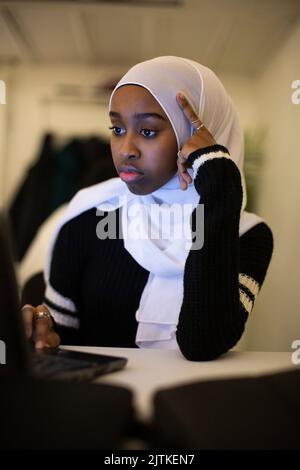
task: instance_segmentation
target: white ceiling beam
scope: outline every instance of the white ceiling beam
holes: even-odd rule
[[[90,33],[88,26],[87,21],[86,15],[82,11],[78,11],[69,12],[69,22],[71,29],[76,48],[81,60],[84,62],[97,62],[97,56],[93,42]]]
[[[30,61],[35,62],[37,61],[37,55],[34,47],[30,39],[26,34],[19,21],[13,13],[9,7],[6,6],[1,8],[0,13],[3,19],[7,29],[19,53],[20,58]]]

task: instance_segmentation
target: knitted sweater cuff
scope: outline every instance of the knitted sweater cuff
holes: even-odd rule
[[[187,159],[187,161],[193,169],[196,174],[198,169],[206,160],[218,157],[226,157],[230,156],[229,152],[227,148],[219,144],[215,144],[213,145],[198,149],[191,153]]]

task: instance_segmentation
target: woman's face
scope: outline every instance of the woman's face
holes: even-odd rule
[[[121,179],[125,182],[132,193],[143,195],[151,193],[161,187],[174,176],[177,170],[177,141],[171,124],[163,110],[156,100],[145,88],[135,85],[124,85],[115,92],[112,99],[110,115],[112,126],[111,148],[114,164]]]

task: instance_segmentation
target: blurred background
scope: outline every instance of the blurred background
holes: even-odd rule
[[[9,213],[13,230],[21,284],[26,284],[44,260],[44,251],[49,231],[74,193],[81,188],[115,176],[110,154],[107,109],[109,94],[121,75],[135,63],[162,55],[175,55],[191,58],[213,69],[233,99],[245,133],[245,169],[248,188],[248,210],[256,212],[266,219],[274,233],[275,250],[266,280],[237,349],[269,351],[290,351],[292,342],[300,337],[300,297],[299,292],[300,256],[298,231],[300,227],[300,154],[299,147],[300,121],[300,0],[216,0],[30,1],[18,1],[0,1],[0,203]]]

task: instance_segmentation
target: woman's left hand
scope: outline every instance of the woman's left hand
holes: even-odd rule
[[[216,144],[215,140],[206,127],[202,123],[191,107],[184,95],[181,93],[177,93],[176,97],[178,103],[186,117],[190,122],[195,131],[188,141],[183,146],[178,153],[177,165],[178,167],[178,173],[181,189],[185,190],[192,181],[192,179],[187,170],[190,166],[187,160],[188,156],[195,150]]]

